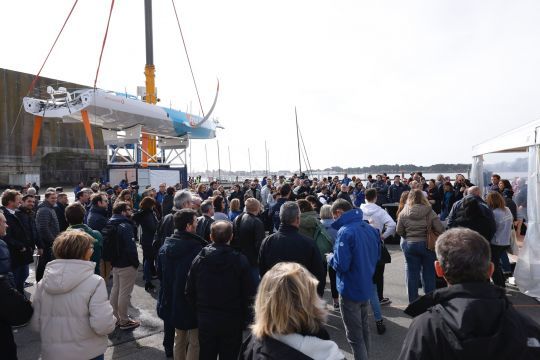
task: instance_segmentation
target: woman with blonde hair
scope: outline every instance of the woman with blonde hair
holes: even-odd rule
[[[493,211],[493,214],[496,225],[496,231],[490,242],[491,252],[491,260],[494,265],[494,270],[492,278],[495,285],[505,288],[505,281],[501,266],[501,257],[510,243],[510,238],[512,230],[513,220],[513,216],[509,208],[506,207],[505,200],[501,194],[497,192],[489,192],[486,198],[486,202]]]
[[[329,339],[329,335],[323,326],[327,315],[323,302],[317,293],[317,286],[318,282],[309,271],[298,263],[282,263],[275,264],[264,276],[258,289],[254,307],[255,321],[251,328],[251,334],[242,346],[239,359],[258,360],[256,359],[302,360],[307,359],[324,360],[345,359],[343,355],[336,344]]]
[[[107,335],[114,330],[116,321],[108,298],[104,279],[94,273],[95,263],[89,261],[93,252],[94,239],[83,231],[75,230],[70,230],[60,234],[55,240],[52,249],[56,259],[47,264],[43,278],[37,285],[32,300],[34,312],[31,322],[33,329],[39,333],[41,338],[41,356],[42,360],[53,359],[102,359],[108,344]]]
[[[240,200],[236,198],[233,198],[230,202],[229,220],[232,222],[234,222],[235,218],[243,212],[240,209]]]
[[[418,298],[418,287],[420,283],[420,273],[422,273],[422,282],[425,294],[435,290],[435,278],[434,262],[436,259],[435,252],[427,248],[428,225],[436,232],[440,234],[444,231],[442,223],[421,190],[417,189],[413,189],[408,193],[406,204],[401,212],[399,213],[396,232],[402,237],[401,242],[401,247],[404,253],[406,262],[406,281],[409,303],[411,303]]]

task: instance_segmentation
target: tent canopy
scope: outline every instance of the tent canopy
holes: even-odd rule
[[[491,153],[510,152],[524,152],[528,150],[528,147],[539,143],[540,139],[536,139],[536,132],[537,128],[540,128],[540,119],[529,123],[522,126],[506,132],[496,137],[476,145],[472,149],[472,153],[473,157]]]
[[[516,283],[521,291],[525,294],[540,299],[540,210],[538,206],[540,202],[540,139],[535,135],[540,127],[540,121],[534,121],[477,145],[473,147],[473,159],[470,179],[483,189],[483,155],[491,153],[528,151],[528,168],[527,185],[519,191],[527,191],[527,202],[519,206],[526,210],[527,230],[523,246],[519,252],[519,257],[514,272]]]

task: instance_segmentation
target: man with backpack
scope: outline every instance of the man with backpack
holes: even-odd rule
[[[113,215],[102,231],[104,242],[103,259],[112,263],[113,284],[110,296],[110,300],[119,328],[123,330],[128,330],[140,326],[140,322],[132,319],[128,316],[128,307],[135,282],[139,263],[137,249],[135,242],[135,233],[133,224],[130,219],[133,210],[128,202],[117,202],[113,208]]]
[[[409,328],[401,350],[399,360],[476,359],[540,359],[540,328],[534,321],[514,308],[506,296],[504,289],[492,285],[489,281],[495,266],[491,263],[490,244],[476,232],[469,229],[460,228],[447,231],[438,238],[435,249],[436,255],[435,270],[438,276],[444,277],[448,286],[423,296],[409,305],[404,312],[415,318]]]
[[[260,280],[259,276],[258,259],[259,250],[262,242],[265,236],[265,230],[264,225],[258,216],[260,208],[260,202],[254,198],[248,198],[245,203],[246,212],[237,216],[234,222],[234,236],[231,242],[231,246],[239,251],[246,256],[250,264],[252,276],[256,284],[258,284]]]

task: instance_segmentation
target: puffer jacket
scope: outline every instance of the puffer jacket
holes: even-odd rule
[[[37,211],[36,218],[36,224],[38,232],[42,242],[43,246],[47,248],[52,247],[53,242],[56,237],[60,232],[59,224],[56,213],[51,205],[45,200],[39,207]]]
[[[91,261],[58,259],[47,263],[43,279],[37,284],[36,290],[32,298],[34,312],[31,322],[33,329],[41,334],[41,355],[43,360],[51,359],[68,360],[91,359],[104,353],[108,344],[107,335],[114,330],[116,320],[109,302],[104,280],[99,276],[94,274],[95,264]]]
[[[416,204],[412,206],[406,205],[398,217],[397,228],[396,232],[401,236],[405,238],[410,242],[419,241],[425,241],[427,238],[427,227],[428,221],[430,221],[432,230],[433,230],[440,234],[444,231],[443,225],[436,214],[429,205]]]

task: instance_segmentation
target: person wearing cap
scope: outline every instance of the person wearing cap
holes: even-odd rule
[[[130,183],[130,189],[132,193],[132,197],[133,207],[136,211],[137,210],[139,209],[140,200],[141,202],[142,198],[141,194],[139,194],[139,186],[137,181],[134,181]]]

